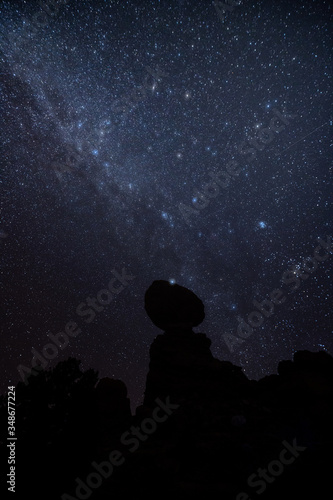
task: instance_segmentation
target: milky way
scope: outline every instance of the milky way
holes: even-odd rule
[[[63,331],[68,321],[75,321],[81,329],[48,365],[72,355],[82,360],[83,368],[94,367],[101,375],[124,379],[134,404],[140,404],[149,360],[149,346],[158,332],[143,310],[144,293],[154,279],[163,279],[190,288],[205,302],[206,321],[196,329],[211,337],[213,355],[242,366],[251,379],[275,372],[279,359],[291,359],[294,352],[301,349],[332,351],[332,328],[330,299],[332,216],[330,145],[332,114],[330,110],[330,2],[229,2],[228,7],[221,2],[137,2],[69,1],[58,2],[1,3],[1,106],[3,115],[1,169],[1,220],[0,233],[2,280],[2,351],[4,355],[3,388],[20,379],[17,365],[31,366],[32,348],[40,352],[49,341],[48,335]],[[123,271],[134,278],[108,301],[102,293],[91,322],[77,313],[78,306],[107,288],[115,270],[120,276]],[[274,311],[249,316],[255,309],[254,301],[261,303],[276,289],[283,291],[285,300],[275,304]]]

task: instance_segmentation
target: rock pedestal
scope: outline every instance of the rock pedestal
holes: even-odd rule
[[[194,293],[187,289],[178,285],[172,285],[166,281],[155,281],[147,291],[145,297],[145,308],[150,318],[156,326],[164,330],[164,334],[157,336],[150,347],[150,362],[145,391],[144,406],[154,406],[155,397],[165,398],[169,396],[172,401],[177,402],[198,400],[204,403],[211,399],[219,399],[220,395],[236,390],[239,385],[249,381],[239,368],[228,362],[223,362],[214,358],[210,350],[211,341],[204,333],[194,333],[192,328],[200,324],[205,316],[203,303]]]

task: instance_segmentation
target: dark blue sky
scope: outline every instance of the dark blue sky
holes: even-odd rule
[[[48,365],[72,355],[82,360],[82,367],[99,369],[100,376],[112,376],[125,381],[134,406],[141,402],[149,359],[149,346],[159,331],[152,325],[143,308],[144,293],[154,279],[172,280],[194,291],[206,305],[206,320],[196,329],[211,337],[213,355],[242,366],[251,379],[275,372],[279,359],[290,359],[297,349],[332,351],[331,281],[332,257],[303,263],[303,258],[313,257],[319,238],[328,243],[332,234],[332,173],[329,150],[331,128],[330,91],[331,8],[329,2],[243,1],[222,13],[221,1],[216,9],[212,2],[113,2],[70,0],[49,12],[44,2],[1,2],[1,105],[3,120],[1,135],[1,252],[3,387],[19,380],[17,365],[31,366],[32,347],[39,352],[71,320],[81,329]],[[242,340],[237,330],[240,320],[248,321],[256,301],[266,300],[275,288],[283,291],[285,300]],[[122,269],[134,278],[118,293],[98,297],[108,303],[94,315],[78,316],[77,309],[88,297],[95,298]],[[236,338],[232,353],[226,344],[226,333]],[[292,292],[292,265],[299,286]]]

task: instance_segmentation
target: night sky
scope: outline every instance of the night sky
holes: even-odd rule
[[[1,2],[1,212],[0,235],[1,275],[1,343],[2,377],[0,391],[21,379],[17,365],[31,366],[33,347],[40,353],[53,336],[67,328],[76,334],[57,354],[50,347],[48,367],[72,355],[82,361],[82,369],[94,368],[103,376],[119,378],[127,384],[133,408],[141,403],[148,368],[150,344],[160,331],[153,325],[144,311],[144,293],[153,281],[162,278],[194,290],[205,304],[206,319],[195,331],[205,333],[211,339],[213,356],[240,365],[251,379],[275,372],[280,359],[291,359],[295,350],[332,351],[332,309],[331,294],[332,253],[332,170],[329,151],[332,122],[330,103],[331,33],[332,9],[327,1],[243,1],[222,7],[222,2],[156,1],[62,1],[55,6],[42,2]],[[265,314],[259,326],[239,328],[240,320],[259,322],[253,301],[263,302],[277,288],[286,299]]]

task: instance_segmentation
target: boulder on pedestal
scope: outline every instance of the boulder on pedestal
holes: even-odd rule
[[[204,333],[194,333],[192,328],[200,324],[205,318],[204,306],[201,300],[191,291],[179,285],[171,285],[168,281],[154,281],[145,294],[145,308],[148,315],[154,324],[165,331],[163,335],[158,335],[153,342],[150,349],[150,362],[145,391],[144,406],[153,407],[156,397],[169,397],[175,402],[196,400],[204,404],[209,400],[214,401],[224,394],[233,392],[238,390],[239,385],[249,381],[239,368],[228,362],[223,362],[214,358],[210,349],[211,341]]]

